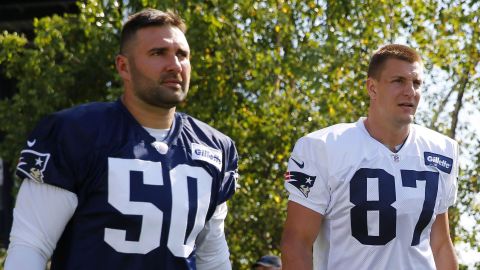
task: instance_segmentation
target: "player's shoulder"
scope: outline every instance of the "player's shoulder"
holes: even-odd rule
[[[363,149],[364,145],[358,142],[364,139],[365,133],[364,135],[359,122],[354,123],[340,123],[315,131],[304,136],[296,142],[292,155],[312,160],[318,159],[320,156],[324,158],[329,156],[331,160],[335,157],[341,158],[354,152],[357,153],[364,153]]]
[[[113,118],[115,118],[118,113],[119,108],[115,102],[93,102],[89,103],[82,104],[69,108],[56,112],[51,115],[52,121],[56,121],[67,124],[87,126],[92,126],[91,123],[96,123],[109,121]]]
[[[230,137],[208,124],[200,120],[185,113],[177,112],[177,114],[182,120],[184,128],[184,132],[190,133],[194,136],[201,140],[205,140],[209,141],[212,140],[216,141],[220,141],[224,143],[230,143],[234,141]]]
[[[417,124],[412,124],[411,126],[414,130],[416,135],[415,138],[418,143],[426,145],[430,147],[446,148],[447,147],[457,147],[458,143],[453,139],[447,136],[436,131]]]
[[[109,129],[113,126],[117,126],[114,119],[119,117],[119,110],[118,105],[113,102],[96,102],[78,105],[70,108],[55,112],[47,116],[40,120],[30,135],[31,139],[36,139],[52,141],[56,141],[59,143],[70,141],[70,142],[77,141],[80,143],[83,141],[90,141],[96,136],[100,136],[104,131]]]
[[[112,125],[115,125],[115,119],[118,119],[121,112],[120,106],[115,102],[94,102],[82,104],[53,113],[49,115],[39,122],[38,128],[45,128],[50,130],[50,132],[59,133],[67,133],[74,136],[76,132],[80,135],[85,135],[92,132],[98,133],[100,129],[107,128]]]
[[[409,144],[408,149],[413,149],[416,153],[424,158],[425,165],[435,167],[445,173],[450,174],[453,168],[454,172],[453,175],[458,175],[458,143],[449,137],[438,132],[416,124],[410,126],[414,133],[413,142]]]
[[[362,135],[362,130],[358,127],[358,123],[340,123],[312,132],[306,135],[299,139],[297,143],[308,144],[318,144],[333,145],[338,144],[340,145],[346,142],[350,142],[357,139],[358,137]]]

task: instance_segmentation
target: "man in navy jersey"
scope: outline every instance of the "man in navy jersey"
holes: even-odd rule
[[[341,123],[311,133],[298,140],[290,157],[285,185],[290,194],[282,243],[282,253],[283,269],[362,270],[453,270],[458,268],[455,252],[449,234],[448,209],[455,201],[458,171],[458,144],[454,140],[434,131],[413,123],[414,116],[420,99],[423,76],[423,65],[419,54],[407,45],[389,44],[381,48],[374,53],[370,62],[366,87],[371,100],[367,117],[362,117],[355,123]]]
[[[42,120],[30,135],[20,157],[16,174],[24,180],[18,193],[5,270],[24,269],[36,270],[45,269],[47,261],[51,258],[51,269],[143,269],[231,269],[223,227],[227,212],[226,201],[233,195],[237,176],[237,152],[231,139],[203,122],[175,110],[177,105],[184,100],[188,92],[191,72],[189,46],[185,36],[185,24],[179,16],[173,13],[147,9],[130,17],[122,29],[120,54],[116,58],[116,68],[124,83],[124,93],[118,101],[109,103],[89,103],[55,113]]]

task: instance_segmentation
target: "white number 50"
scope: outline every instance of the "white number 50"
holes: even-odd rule
[[[142,215],[142,222],[139,240],[135,241],[126,240],[126,230],[106,228],[104,240],[118,252],[145,254],[160,246],[160,242],[163,222],[163,212],[150,202],[130,201],[130,171],[138,171],[143,173],[143,184],[163,186],[162,164],[158,162],[147,161],[135,159],[108,158],[108,202],[123,214],[128,215]],[[172,198],[171,221],[169,225],[168,241],[167,245],[172,254],[178,257],[188,257],[193,250],[196,237],[204,226],[210,200],[210,193],[212,178],[203,168],[183,164],[177,166],[170,171],[171,190]],[[196,179],[197,194],[195,222],[191,232],[185,242],[188,215],[189,211],[195,211],[195,209],[189,209],[189,196],[187,179]]]

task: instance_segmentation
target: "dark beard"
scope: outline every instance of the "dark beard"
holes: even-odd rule
[[[163,108],[168,109],[175,107],[182,102],[183,102],[186,96],[183,89],[177,91],[182,91],[182,94],[178,96],[171,93],[169,93],[173,90],[160,86],[157,85],[153,86],[147,87],[140,89],[134,87],[134,94],[140,99],[144,102],[150,105]]]
[[[162,81],[173,78],[180,80],[177,75],[173,74],[165,74],[157,80],[152,80],[144,76],[135,69],[132,69],[132,75],[133,91],[134,95],[147,104],[157,107],[168,109],[175,107],[182,102],[183,102],[186,97],[188,91],[186,81],[182,81],[181,85],[181,89],[174,90],[168,87],[161,85]]]

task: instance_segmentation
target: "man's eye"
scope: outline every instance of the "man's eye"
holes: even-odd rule
[[[185,58],[189,56],[188,55],[186,52],[179,52],[178,51],[177,56],[181,58]]]
[[[150,53],[150,55],[155,56],[160,56],[165,54],[165,50],[152,50]]]

